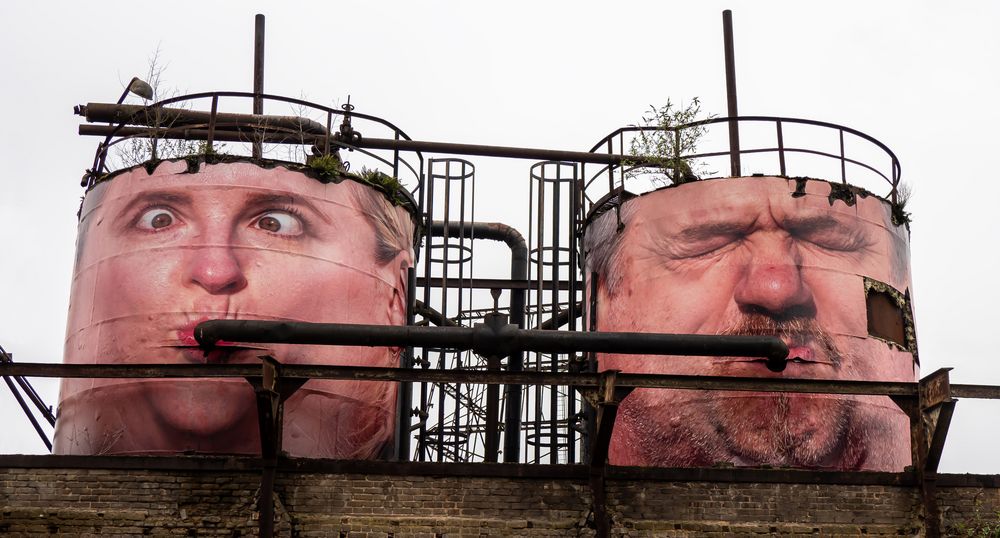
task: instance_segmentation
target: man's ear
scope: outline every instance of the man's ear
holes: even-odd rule
[[[406,324],[408,268],[412,266],[412,255],[407,251],[401,251],[390,263],[391,267],[395,268],[392,294],[387,306],[387,318],[390,324],[399,326]]]

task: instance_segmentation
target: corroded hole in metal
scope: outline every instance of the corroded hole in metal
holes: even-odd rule
[[[831,183],[829,184],[831,189],[828,198],[830,205],[832,206],[836,200],[841,200],[848,206],[854,206],[856,202],[856,193],[859,189],[847,184],[837,183]]]
[[[869,335],[912,353],[914,358],[918,363],[914,321],[908,291],[902,292],[883,282],[866,277],[864,277],[867,317],[867,325]]]
[[[833,182],[821,179],[805,177],[792,177],[791,179],[795,181],[795,189],[791,194],[792,198],[797,198],[806,196],[806,186],[809,181],[818,181],[828,184],[830,188],[830,192],[828,196],[828,201],[831,206],[838,200],[842,201],[848,206],[855,206],[858,197],[865,198],[874,195],[867,190],[849,184]]]
[[[792,194],[792,198],[797,198],[806,196],[805,190],[808,178],[802,177],[795,177],[794,180],[796,182],[796,186],[795,190]]]

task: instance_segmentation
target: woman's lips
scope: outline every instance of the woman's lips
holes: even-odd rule
[[[167,346],[178,349],[189,362],[214,364],[243,362],[256,363],[261,351],[268,351],[267,347],[249,346],[227,341],[219,341],[211,346],[201,346],[194,335],[195,327],[208,319],[202,319],[187,325],[177,330],[177,344]]]
[[[179,346],[185,346],[202,347],[194,335],[195,329],[199,324],[209,319],[205,318],[189,324],[177,330],[178,339],[180,343]],[[235,343],[221,340],[215,343],[214,347],[226,347],[236,345]]]

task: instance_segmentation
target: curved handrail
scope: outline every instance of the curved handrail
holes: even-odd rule
[[[95,154],[93,166],[85,177],[85,186],[90,187],[94,184],[94,179],[107,169],[106,161],[109,148],[123,141],[138,138],[156,138],[156,136],[135,133],[119,137],[118,134],[128,125],[131,118],[152,113],[171,104],[202,99],[213,99],[212,124],[187,124],[175,127],[165,127],[165,132],[208,127],[210,132],[221,124],[214,123],[215,113],[215,104],[219,98],[256,98],[306,107],[327,114],[328,118],[334,115],[373,122],[392,131],[397,139],[412,140],[412,138],[394,124],[380,117],[351,110],[340,110],[324,105],[296,98],[270,94],[256,94],[251,92],[233,91],[215,91],[186,94],[165,99],[143,106],[123,121],[118,122],[98,146]],[[399,165],[403,166],[413,174],[415,184],[414,193],[422,189],[423,178],[419,170],[424,170],[424,157],[421,151],[414,151],[419,162],[419,168],[415,168],[408,160],[400,157],[398,151],[393,152],[393,162],[370,151],[364,150],[348,142],[336,140],[329,130],[324,128],[330,135],[330,144],[366,155],[394,168],[394,174],[398,175]],[[272,126],[267,129],[277,132],[293,132],[290,130]]]
[[[644,126],[629,126],[618,128],[599,140],[588,152],[595,153],[613,153],[615,144],[620,145],[619,150],[624,152],[625,134],[639,132],[666,131],[675,132],[695,127],[736,122],[769,122],[777,125],[780,138],[782,124],[800,124],[826,128],[853,135],[870,143],[882,150],[890,159],[891,163],[888,174],[869,164],[849,157],[802,147],[785,146],[779,137],[779,147],[739,149],[738,154],[769,153],[783,153],[804,153],[825,156],[862,167],[876,174],[886,181],[891,187],[891,198],[895,200],[901,176],[901,167],[897,156],[889,147],[877,139],[856,129],[834,123],[808,119],[773,116],[738,116],[710,118],[672,127]],[[617,168],[625,169],[619,165],[607,165],[601,167],[599,171],[585,181],[584,190],[588,189],[598,177],[605,175]],[[680,156],[683,160],[729,155],[731,151],[719,151],[684,155]]]

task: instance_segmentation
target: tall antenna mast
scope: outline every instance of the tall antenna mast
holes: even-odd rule
[[[254,95],[253,104],[253,114],[258,115],[263,114],[263,102],[264,54],[265,18],[263,14],[256,14],[255,19],[254,55],[253,90]],[[259,137],[255,137],[253,142],[252,157],[258,159],[262,157],[262,143]]]
[[[732,118],[738,117],[737,95],[736,88],[733,31],[731,10],[723,10],[723,16],[726,80],[727,88],[728,116]],[[735,119],[731,119],[729,125],[731,172],[731,177],[739,177],[741,168],[740,155],[739,126]]]

